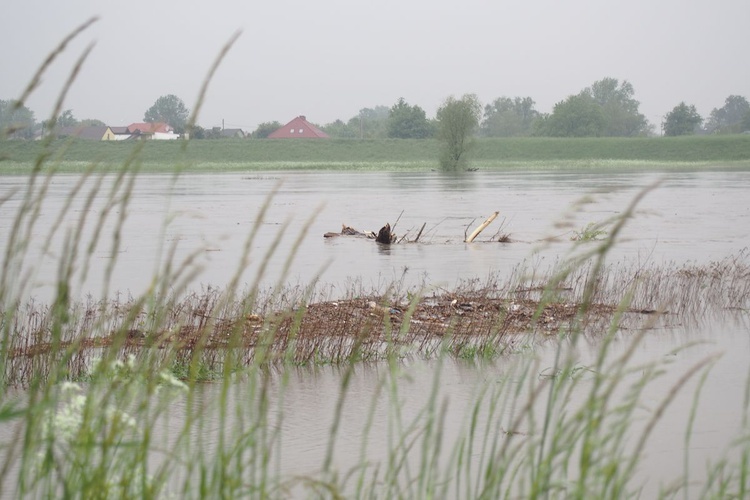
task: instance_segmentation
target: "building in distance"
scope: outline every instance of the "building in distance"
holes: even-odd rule
[[[300,115],[267,136],[271,139],[288,138],[309,138],[326,139],[330,136],[306,120],[305,115]]]

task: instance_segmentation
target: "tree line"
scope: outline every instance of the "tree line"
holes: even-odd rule
[[[656,135],[655,127],[639,111],[640,102],[635,99],[632,83],[611,78],[605,78],[555,104],[552,113],[541,113],[535,109],[535,101],[530,97],[500,97],[480,108],[476,126],[471,134],[481,137],[513,137],[536,136],[561,137],[630,137]],[[361,109],[358,114],[345,121],[340,119],[324,125],[316,125],[332,137],[368,139],[397,138],[419,139],[439,137],[440,111],[430,120],[422,107],[409,104],[403,97],[390,107],[382,105]],[[739,133],[750,130],[750,104],[745,97],[730,94],[721,108],[714,108],[706,120],[701,117],[694,106],[681,102],[664,116],[664,120],[659,126],[662,133],[668,136],[696,134]],[[261,123],[250,135],[254,138],[265,138],[284,124],[278,121]]]
[[[640,111],[632,84],[612,78],[605,78],[555,104],[551,113],[541,113],[535,107],[535,101],[530,97],[500,97],[480,108],[480,116],[472,135],[480,137],[633,137],[654,135],[658,132]],[[438,136],[439,111],[434,119],[427,119],[423,109],[400,100],[390,108],[383,106],[362,109],[359,114],[346,121],[340,119],[320,127],[332,137],[351,138],[421,138]],[[667,136],[698,134],[724,134],[739,133],[750,130],[750,104],[745,97],[730,94],[722,107],[713,109],[707,119],[703,119],[694,106],[681,102],[666,114],[658,126],[661,133]]]
[[[467,94],[458,99],[450,95],[441,105],[434,118],[428,118],[424,109],[401,98],[394,105],[365,108],[345,122],[339,119],[319,127],[332,137],[369,139],[388,138],[416,139],[439,138],[443,145],[441,164],[448,169],[460,168],[465,163],[465,153],[474,137],[513,137],[536,136],[559,137],[632,137],[654,135],[654,128],[640,111],[633,86],[629,82],[607,77],[555,104],[551,113],[539,113],[531,97],[500,97],[483,106],[475,94]],[[750,130],[750,104],[745,97],[730,94],[721,108],[714,108],[705,121],[693,105],[681,102],[665,115],[661,127],[662,134],[669,136],[709,133],[738,133]],[[37,123],[33,112],[20,102],[0,99],[0,138],[32,139],[44,130],[53,133],[57,127],[104,125],[101,121],[93,119],[77,120],[70,109],[65,110],[53,119]],[[206,129],[188,123],[190,111],[180,98],[172,94],[159,97],[144,113],[144,122],[167,122],[177,133],[190,132],[190,138],[205,139],[220,137],[220,128]],[[264,138],[283,125],[275,121],[260,124],[250,135],[254,138]]]
[[[49,133],[54,134],[55,130],[70,127],[107,126],[103,121],[96,119],[87,119],[77,120],[70,109],[65,109],[57,116],[48,120],[37,121],[34,112],[23,104],[15,100],[0,100],[0,138],[31,139]],[[154,105],[147,110],[144,115],[144,122],[151,123],[162,122],[167,123],[180,133],[184,132],[190,112],[181,99],[173,95],[166,95],[158,98]]]

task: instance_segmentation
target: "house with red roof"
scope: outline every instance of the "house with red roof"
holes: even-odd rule
[[[179,135],[175,133],[173,128],[166,123],[160,122],[151,123],[148,122],[144,123],[132,123],[126,128],[131,135],[143,139],[166,140],[175,139],[179,138]]]
[[[268,135],[268,138],[317,138],[321,139],[328,138],[330,136],[306,120],[305,116],[301,115],[290,121],[290,122]]]

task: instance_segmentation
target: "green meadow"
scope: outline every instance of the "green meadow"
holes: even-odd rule
[[[61,140],[46,144],[42,142],[0,141],[0,173],[16,174],[28,171],[40,156],[47,157],[49,165],[63,172],[80,172],[94,163],[104,168],[115,168],[135,156],[143,171],[173,171],[176,164],[186,171],[280,170],[293,169],[316,170],[437,170],[440,143],[435,139],[419,140],[390,139],[370,140],[336,139],[326,140],[214,140],[125,142],[96,142],[80,140]],[[656,168],[689,167],[750,167],[750,135],[719,136],[660,137],[648,138],[482,138],[475,141],[470,153],[470,167],[482,169],[529,168],[651,167]]]

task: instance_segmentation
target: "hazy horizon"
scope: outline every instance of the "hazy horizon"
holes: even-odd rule
[[[539,112],[550,112],[554,104],[607,76],[631,82],[646,119],[658,127],[663,116],[681,101],[695,105],[704,119],[731,94],[750,98],[750,68],[742,58],[750,40],[746,24],[750,16],[750,1],[722,0],[711,3],[688,0],[613,2],[544,0],[521,3],[469,0],[461,3],[442,1],[383,2],[367,4],[341,0],[252,4],[235,0],[199,3],[191,0],[177,4],[132,2],[115,4],[77,0],[50,3],[35,0],[5,4],[0,22],[0,42],[6,48],[0,56],[0,99],[18,98],[38,67],[66,35],[93,15],[101,19],[76,39],[46,73],[41,85],[26,103],[39,121],[47,118],[77,58],[89,44],[96,43],[63,105],[78,119],[96,118],[112,126],[142,121],[144,113],[161,95],[177,94],[192,111],[202,82],[221,48],[236,30],[243,30],[211,82],[198,122],[202,127],[222,126],[253,131],[259,123],[271,121],[287,122],[299,114],[320,125],[355,116],[361,108],[393,105],[401,97],[420,107],[432,118],[445,97],[475,92],[484,105],[501,96],[532,97]]]

